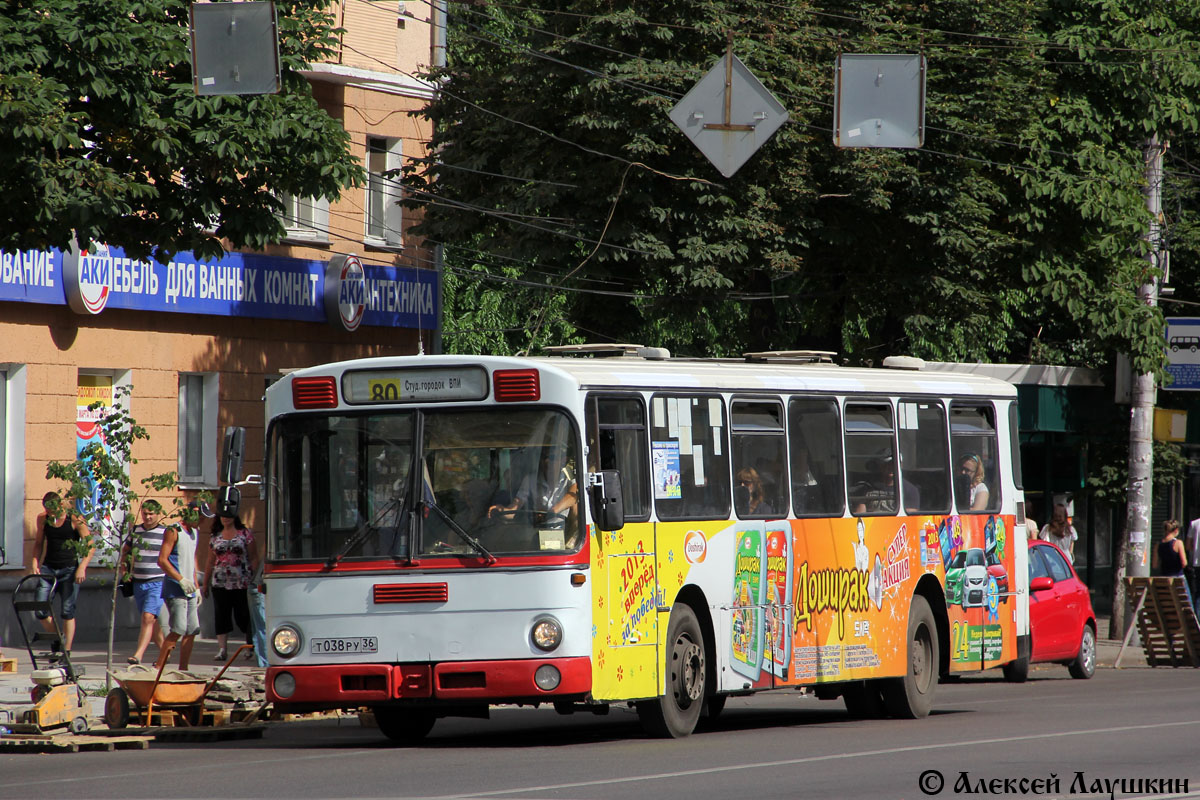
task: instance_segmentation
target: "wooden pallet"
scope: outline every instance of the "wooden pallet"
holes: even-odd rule
[[[73,753],[90,751],[139,750],[148,749],[153,737],[149,736],[128,735],[99,738],[82,735],[53,735],[7,734],[0,736],[0,754],[21,753]]]
[[[1130,602],[1134,603],[1137,628],[1148,664],[1152,667],[1163,666],[1190,666],[1200,668],[1200,623],[1188,599],[1183,578],[1151,577],[1130,577],[1125,580]],[[1127,634],[1116,663],[1117,667],[1133,631],[1132,627]]]

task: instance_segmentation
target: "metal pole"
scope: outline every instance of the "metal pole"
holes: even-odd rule
[[[1123,575],[1118,573],[1114,596],[1114,610],[1121,609],[1121,634],[1134,627],[1133,612],[1125,595],[1124,577],[1149,576],[1150,523],[1153,497],[1153,449],[1152,444],[1153,414],[1156,397],[1156,383],[1153,373],[1138,374],[1133,380],[1128,465],[1127,509],[1125,526]],[[1155,133],[1145,145],[1146,203],[1151,215],[1150,229],[1147,236],[1149,244],[1147,279],[1139,288],[1139,298],[1149,306],[1157,306],[1158,287],[1157,268],[1161,237],[1161,195],[1163,147]]]
[[[448,0],[432,0],[432,52],[433,66],[437,68],[445,67],[447,62],[447,23]],[[434,321],[431,348],[433,354],[443,354],[443,340],[444,278],[444,246],[439,243],[434,246],[434,267],[437,273],[438,315]]]

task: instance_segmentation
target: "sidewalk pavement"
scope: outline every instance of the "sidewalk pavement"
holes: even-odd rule
[[[80,686],[88,693],[92,718],[103,718],[105,698],[102,694],[106,688],[106,643],[77,643],[71,654],[72,664],[80,674]],[[0,658],[17,658],[17,670],[13,672],[0,672],[0,710],[30,703],[32,665],[28,650],[6,644],[0,653]],[[216,676],[227,660],[216,661],[215,656],[218,650],[216,640],[196,638],[188,671],[208,680]],[[261,676],[265,670],[256,666],[253,660],[245,659],[248,650],[239,655],[224,675],[236,679],[245,679],[256,673]],[[135,648],[135,642],[114,642],[112,672],[120,672],[128,668],[127,660]],[[158,651],[152,644],[148,649],[145,663],[151,667]],[[178,651],[172,653],[168,668],[178,668]],[[230,655],[241,642],[231,641]]]

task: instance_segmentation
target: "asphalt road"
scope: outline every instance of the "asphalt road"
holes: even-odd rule
[[[272,724],[263,740],[200,744],[154,744],[149,751],[0,756],[0,798],[216,798],[315,797],[608,799],[633,797],[762,800],[773,798],[909,798],[1007,795],[1031,797],[1109,797],[1116,780],[1114,797],[1200,797],[1200,669],[1101,669],[1091,681],[1070,680],[1064,667],[1041,667],[1022,685],[1007,684],[992,674],[941,684],[933,715],[923,720],[851,721],[840,701],[822,701],[791,691],[732,700],[717,724],[682,741],[646,739],[631,709],[614,709],[610,715],[560,717],[551,710],[494,709],[491,720],[441,720],[422,747],[398,749],[354,719]],[[1132,782],[1169,779],[1173,786]]]

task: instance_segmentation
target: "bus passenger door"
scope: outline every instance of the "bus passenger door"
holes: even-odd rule
[[[595,536],[604,538],[605,586],[600,599],[599,617],[607,624],[597,633],[598,645],[594,661],[593,692],[594,698],[615,700],[654,697],[660,695],[657,665],[658,626],[658,583],[650,524],[633,524],[614,532],[597,532]]]

